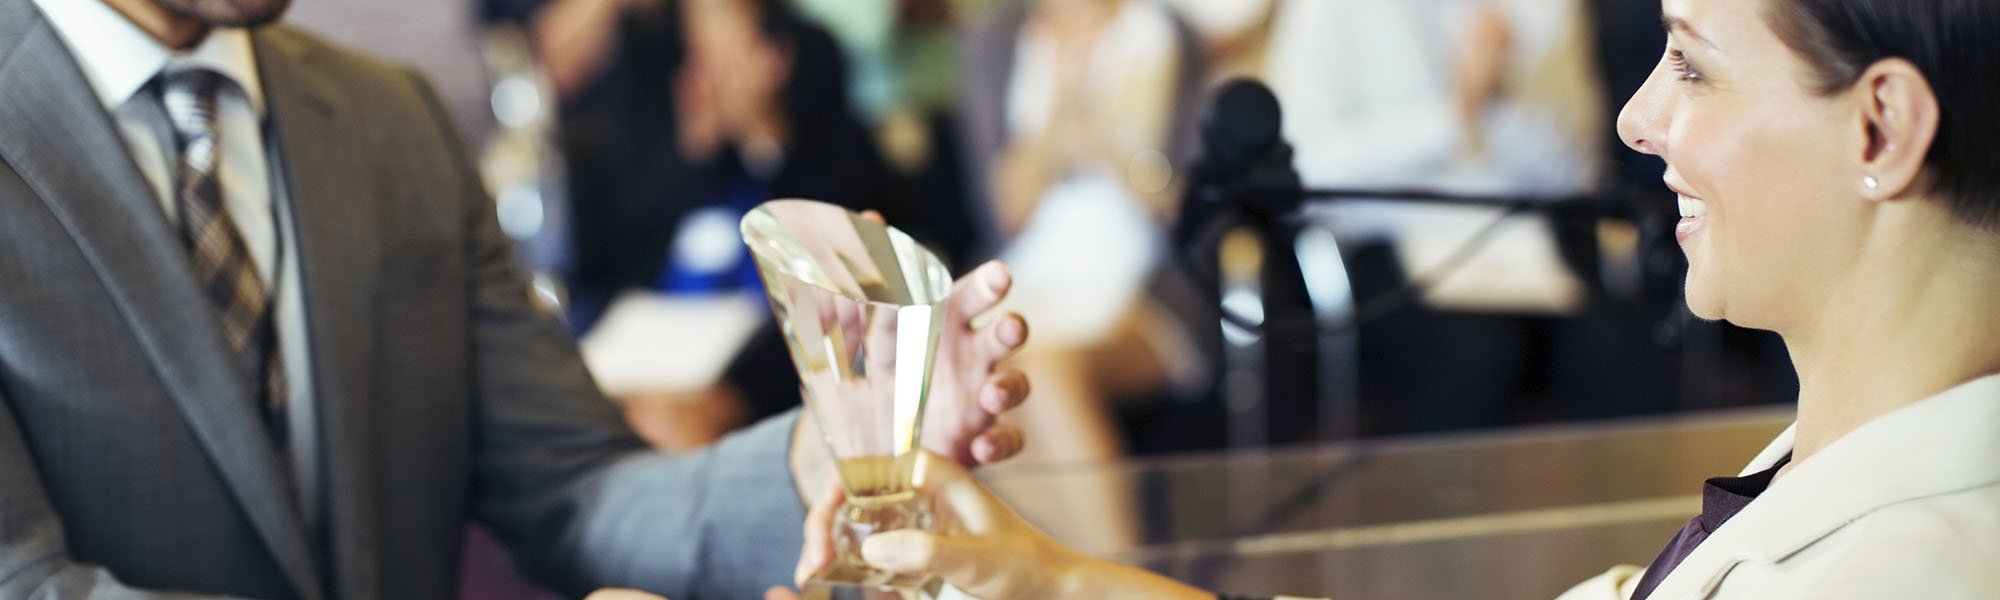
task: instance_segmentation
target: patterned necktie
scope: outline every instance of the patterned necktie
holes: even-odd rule
[[[227,211],[215,173],[220,144],[216,129],[216,92],[224,76],[203,68],[162,73],[162,102],[171,121],[180,153],[176,194],[181,233],[198,279],[217,311],[225,338],[243,367],[252,376],[260,411],[281,452],[287,442],[286,385],[281,354],[276,345],[276,335],[270,300],[244,242]]]

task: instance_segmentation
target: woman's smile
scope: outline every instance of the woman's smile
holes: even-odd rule
[[[1685,246],[1690,238],[1699,232],[1703,227],[1708,206],[1704,200],[1690,195],[1670,180],[1666,183],[1677,195],[1678,212],[1681,218],[1675,229],[1675,236],[1678,242]]]

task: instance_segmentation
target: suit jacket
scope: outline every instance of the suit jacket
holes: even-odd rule
[[[180,242],[63,42],[29,0],[0,0],[0,597],[135,598],[170,592],[267,598],[446,598],[454,595],[463,528],[475,518],[492,527],[528,574],[565,592],[612,584],[648,587],[676,597],[752,597],[790,578],[803,515],[785,462],[792,417],[773,419],[702,453],[671,456],[647,450],[594,387],[560,324],[531,302],[487,197],[435,95],[419,76],[277,25],[253,32],[275,146],[293,210],[312,352],[324,460],[326,527],[316,536],[299,517],[280,461],[253,408],[249,375],[234,364]]]
[[[1801,463],[1700,544],[1657,587],[1649,598],[1660,600],[1703,598],[1902,598],[1977,599],[2000,597],[2000,482],[2000,374],[1976,380],[1868,422]],[[1571,589],[1560,600],[1628,599],[1643,570],[1623,566]],[[1795,431],[1787,429],[1747,466],[1744,474],[1764,471],[1792,452]]]

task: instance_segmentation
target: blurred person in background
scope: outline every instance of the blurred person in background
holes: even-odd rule
[[[1198,41],[1206,83],[1219,82],[1238,77],[1260,78],[1278,3],[1276,0],[1234,0],[1226,3],[1207,0],[1163,0],[1186,22]]]
[[[963,44],[962,116],[973,185],[983,224],[996,235],[992,251],[1006,261],[1018,277],[1011,308],[1036,320],[1036,346],[1017,362],[1034,376],[1045,399],[1034,414],[1022,414],[1018,423],[1041,439],[1022,464],[1109,460],[1124,453],[1109,399],[1170,393],[1175,380],[1200,381],[1202,364],[1188,330],[1153,292],[1164,249],[1162,226],[1176,204],[1175,165],[1188,149],[1190,117],[1200,80],[1199,50],[1191,33],[1164,4],[1155,0],[1039,0],[1006,6],[972,28]],[[1108,511],[1122,492],[1108,489],[1077,495],[1088,499],[1078,510],[1101,510],[1105,531],[1077,536],[1088,544],[1114,545],[1130,537],[1127,516]]]
[[[970,250],[987,246],[971,219],[960,138],[957,129],[960,78],[956,58],[956,37],[965,19],[982,15],[995,0],[797,0],[800,12],[832,33],[850,64],[850,101],[861,123],[871,131],[888,163],[909,188],[912,198],[909,209],[923,214],[910,220],[936,224],[929,233],[933,245],[956,268],[967,268],[977,257]]]
[[[799,196],[878,212],[917,237],[959,257],[963,216],[927,212],[887,163],[849,105],[849,69],[833,37],[781,0],[561,0],[538,7],[529,18],[543,62],[564,99],[564,143],[571,181],[575,250],[570,315],[596,373],[609,389],[625,398],[628,414],[643,434],[668,447],[705,445],[737,425],[785,410],[796,403],[796,385],[778,331],[768,319],[756,273],[736,230],[739,217],[767,199]],[[733,362],[702,362],[660,354],[658,343],[675,330],[709,331],[704,340],[740,349]]]
[[[1297,168],[1307,187],[1355,189],[1439,189],[1467,193],[1549,196],[1591,193],[1599,176],[1605,126],[1591,43],[1590,14],[1582,0],[1279,0],[1263,74],[1284,107],[1284,135],[1295,147]],[[1570,316],[1587,302],[1585,284],[1562,259],[1550,220],[1531,215],[1514,218],[1472,257],[1426,288],[1420,303],[1364,325],[1360,343],[1365,432],[1449,429],[1502,424],[1538,365],[1529,364],[1538,335],[1526,316]],[[1307,209],[1314,219],[1334,232],[1348,255],[1359,301],[1365,303],[1413,280],[1424,280],[1501,213],[1501,209],[1350,200]]]

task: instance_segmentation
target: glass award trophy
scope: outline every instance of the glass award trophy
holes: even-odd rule
[[[900,577],[868,567],[861,557],[860,542],[872,532],[934,528],[929,499],[917,496],[913,479],[925,404],[951,280],[948,268],[932,253],[904,233],[834,205],[804,200],[773,200],[744,216],[740,231],[750,249],[803,386],[805,402],[835,463],[847,500],[834,519],[834,559],[804,587],[805,599],[933,599],[941,586],[932,578]]]

